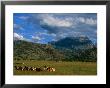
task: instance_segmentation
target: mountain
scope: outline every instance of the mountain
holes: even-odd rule
[[[18,60],[22,59],[26,60],[30,59],[28,60],[36,60],[34,59],[39,60],[54,60],[52,59],[56,60],[59,59],[59,60],[65,57],[64,56],[61,52],[60,52],[52,47],[51,45],[45,44],[41,44],[29,42],[21,40],[18,40],[14,41],[14,59]]]
[[[88,37],[67,37],[58,41],[51,42],[47,44],[44,44],[29,42],[21,40],[15,40],[14,43],[14,59],[17,60],[23,60],[21,59],[26,60],[47,60],[64,61],[97,61],[97,48]]]
[[[59,49],[59,48],[70,49],[89,49],[94,47],[94,45],[91,40],[90,41],[88,37],[67,37],[65,38],[60,40],[55,42],[55,41],[49,43],[52,45],[56,48]]]
[[[72,60],[79,61],[96,61],[97,59],[97,48],[95,44],[93,44],[91,40],[87,37],[67,37],[58,41],[54,41],[49,43],[50,44],[56,49],[60,51],[64,54],[66,59],[64,60],[74,61]]]

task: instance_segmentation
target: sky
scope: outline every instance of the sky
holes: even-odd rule
[[[14,36],[14,40],[23,40],[31,42],[46,44],[49,42],[53,41],[57,41],[64,38],[69,37],[85,37],[85,36],[89,38],[93,43],[97,43],[97,14],[95,13],[14,13],[13,16],[13,24]]]

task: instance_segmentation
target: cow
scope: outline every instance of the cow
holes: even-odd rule
[[[35,71],[42,71],[42,69],[40,68],[36,68]]]
[[[15,69],[18,70],[19,70],[19,67],[18,66],[14,66]]]
[[[47,71],[52,72],[56,71],[55,70],[55,68],[49,67],[48,66]]]
[[[26,66],[24,66],[23,70],[26,71],[28,71],[28,67]]]
[[[46,65],[44,66],[43,67],[43,71],[47,71],[48,67]]]
[[[16,70],[20,70],[23,71],[23,67],[19,66],[14,66]]]
[[[39,71],[37,72],[41,71],[45,71],[54,72],[55,70],[55,68],[51,67],[43,66],[43,68],[37,67],[32,67],[22,66],[24,67],[20,66],[15,66],[13,67],[17,70],[26,71]]]
[[[19,70],[23,71],[24,67],[20,66],[19,65]]]
[[[54,72],[55,70],[55,68],[44,66],[44,71]]]
[[[54,72],[55,72],[56,69],[55,68],[51,68],[53,73]]]
[[[33,67],[28,67],[29,72],[30,71],[33,71]]]

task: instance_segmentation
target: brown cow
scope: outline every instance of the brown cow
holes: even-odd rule
[[[55,68],[44,66],[44,71],[54,72],[55,70]]]

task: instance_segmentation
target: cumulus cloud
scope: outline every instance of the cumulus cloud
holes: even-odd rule
[[[92,18],[89,18],[79,17],[74,18],[76,19],[76,21],[81,23],[84,24],[88,25],[93,26],[97,24],[97,20]]]
[[[64,17],[58,16],[58,13],[56,17],[54,14],[40,14],[40,16],[38,16],[40,20],[40,23],[41,27],[48,31],[50,34],[55,34],[55,40],[57,40],[67,37],[79,36],[83,35],[84,37],[84,35],[91,36],[92,34],[94,35],[93,33],[94,29],[97,30],[95,29],[97,28],[93,28],[97,25],[97,20],[92,18],[93,17],[83,17],[79,15],[79,16],[76,15],[75,17],[71,15],[70,17],[69,14],[65,14],[67,15]]]
[[[39,16],[40,20],[40,24],[42,25],[46,25],[54,27],[70,27],[74,24],[69,20],[64,18],[63,19],[56,17],[52,16],[54,15],[43,14]]]
[[[58,13],[57,16],[53,14],[40,14],[35,18],[39,19],[41,27],[48,31],[50,34],[54,34],[55,35],[54,38],[56,40],[58,40],[62,38],[69,37],[78,36],[82,36],[80,35],[84,36],[87,35],[85,36],[90,36],[91,38],[91,35],[97,36],[95,35],[94,34],[94,29],[96,32],[97,20],[97,19],[90,17],[83,17],[79,15],[79,16],[76,15],[75,17],[71,15],[72,16],[70,16],[66,14],[66,16],[64,17],[58,16]]]
[[[39,20],[40,18],[40,25],[43,26],[43,25],[46,26],[55,27],[68,28],[75,28],[73,27],[77,26],[82,23],[83,24],[92,25],[93,26],[97,24],[97,20],[92,18],[93,17],[89,18],[83,17],[78,16],[80,17],[66,17],[62,18],[64,17],[60,18],[62,17],[57,17],[51,14],[40,14],[38,17]]]
[[[43,28],[48,31],[48,32],[58,34],[56,33],[65,32],[67,33],[69,31],[73,31],[75,28],[75,30],[81,28],[82,31],[84,28],[84,32],[86,30],[89,30],[83,26],[85,26],[89,27],[89,26],[93,27],[97,25],[97,20],[91,17],[87,18],[89,17],[74,16],[76,17],[70,16],[62,17],[60,16],[59,18],[58,14],[56,17],[54,14],[39,14],[38,16],[37,14],[37,18],[34,14],[34,18],[35,16],[38,20],[39,19],[40,22],[39,22],[42,28]]]
[[[63,14],[57,13],[45,13],[47,14],[43,13],[36,13],[38,14],[34,13],[36,14],[29,14],[26,16],[20,16],[19,19],[21,19],[25,20],[26,24],[29,24],[33,26],[30,28],[34,28],[35,31],[35,28],[37,32],[35,32],[35,34],[30,37],[34,40],[33,41],[39,42],[38,41],[46,40],[47,35],[48,37],[52,37],[54,41],[55,40],[58,40],[66,37],[83,36],[87,36],[93,38],[91,39],[95,39],[97,35],[96,36],[97,30],[97,15],[95,14],[87,13],[89,14],[77,13],[79,14],[70,13],[72,14],[68,13],[61,13]],[[17,29],[22,29],[20,25],[14,24],[14,28]],[[38,31],[41,30],[43,31]]]
[[[97,20],[95,20],[91,18],[89,19],[87,18],[85,22],[87,24],[92,25],[96,25],[97,24]]]
[[[30,42],[32,42],[32,40],[31,39],[23,38],[25,37],[20,34],[16,33],[14,33],[14,40],[22,40]]]
[[[24,37],[21,35],[17,33],[14,33],[14,40],[24,40]]]

